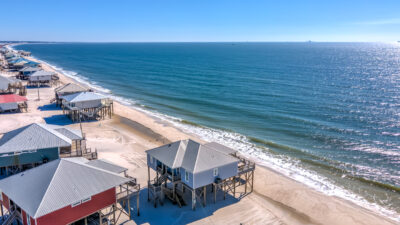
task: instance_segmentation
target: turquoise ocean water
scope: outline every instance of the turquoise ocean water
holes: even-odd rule
[[[65,74],[90,85],[99,91],[110,95],[124,103],[171,123],[186,131],[195,133],[207,140],[217,141],[236,148],[263,164],[325,193],[342,197],[398,220],[400,213],[400,44],[359,43],[96,43],[59,43],[55,44],[27,44],[14,47],[31,51],[36,58],[47,62]]]

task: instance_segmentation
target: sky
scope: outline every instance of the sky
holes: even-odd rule
[[[400,40],[400,0],[382,0],[378,1],[360,0],[317,0],[276,1],[265,0],[261,1],[247,0],[95,0],[0,0],[0,40],[27,41],[107,42],[211,42],[252,41],[256,42],[265,41],[306,41],[351,42],[355,41],[366,42],[394,42]]]

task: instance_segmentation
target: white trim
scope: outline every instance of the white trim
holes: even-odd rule
[[[80,202],[83,203],[87,202],[91,200],[91,197],[89,197],[84,199]]]
[[[75,207],[81,204],[81,201],[77,201],[79,202],[72,203],[71,206],[71,207]]]
[[[189,179],[189,175],[188,171],[185,170],[185,181],[187,181],[188,183]]]
[[[214,177],[218,176],[218,168],[214,168],[213,171],[213,175]]]
[[[30,217],[28,213],[25,212],[26,215],[27,225],[31,225]]]

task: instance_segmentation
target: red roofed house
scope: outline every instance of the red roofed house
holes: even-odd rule
[[[99,224],[116,224],[117,220],[115,215],[118,210],[128,215],[129,214],[117,207],[118,202],[128,200],[129,206],[129,198],[136,195],[138,205],[138,197],[140,189],[134,178],[124,176],[123,173],[126,169],[103,160],[98,160],[90,161],[84,158],[67,158],[56,160],[26,171],[6,178],[0,181],[0,203],[10,212],[2,224],[12,224],[16,219],[25,225],[62,225],[73,224],[78,221],[84,221],[85,225],[93,221],[103,221]],[[104,213],[106,208],[108,213]],[[129,211],[130,217],[130,207],[128,207]],[[3,214],[3,206],[1,210]]]
[[[4,95],[0,95],[0,113],[2,112],[11,111],[15,111],[25,109],[26,111],[27,107],[27,101],[26,97],[21,96],[14,94],[6,94]]]

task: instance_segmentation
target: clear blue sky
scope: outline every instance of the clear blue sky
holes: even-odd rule
[[[377,41],[390,42],[400,40],[400,0],[383,0],[379,1],[357,0],[307,0],[285,1],[221,0],[144,0],[138,1],[98,0],[0,0],[0,40],[64,41],[116,41],[139,42],[176,41],[304,41],[308,40],[319,41]]]

